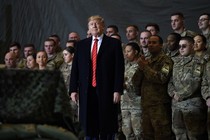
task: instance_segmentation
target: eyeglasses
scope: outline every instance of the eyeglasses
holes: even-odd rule
[[[184,49],[187,48],[188,45],[182,44],[184,45],[179,45],[179,49],[180,48]]]
[[[210,20],[207,18],[201,18],[203,19],[199,19],[198,22],[204,22],[206,20]]]

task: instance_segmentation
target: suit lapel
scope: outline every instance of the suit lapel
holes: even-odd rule
[[[103,52],[105,48],[106,46],[107,48],[107,37],[108,36],[104,35],[102,41],[99,52],[98,53],[97,59],[98,58],[99,58]]]
[[[85,56],[86,56],[88,57],[86,58],[91,60],[91,46],[92,38],[88,38],[84,44],[87,46],[84,46],[84,48],[85,52],[84,50]]]

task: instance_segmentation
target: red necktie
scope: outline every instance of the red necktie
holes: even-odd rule
[[[96,69],[97,57],[97,53],[98,39],[94,39],[94,42],[92,52],[92,86],[95,87],[96,87]]]

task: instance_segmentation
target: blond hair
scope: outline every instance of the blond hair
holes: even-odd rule
[[[91,16],[88,18],[88,22],[93,21],[91,20],[96,20],[100,21],[104,26],[105,24],[104,20],[101,16],[97,15],[93,15],[95,16]]]

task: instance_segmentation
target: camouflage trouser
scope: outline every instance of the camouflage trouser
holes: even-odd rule
[[[79,108],[77,104],[71,100],[70,99],[70,103],[72,110],[72,121],[75,122],[79,122]]]
[[[44,125],[26,124],[1,124],[0,127],[0,139],[3,140],[13,140],[22,139],[20,140],[29,139],[46,139],[46,138],[50,140],[50,139],[63,140],[78,140],[74,134],[69,131],[60,127],[52,126],[48,125]]]
[[[172,109],[172,129],[176,137],[176,139],[181,140],[205,140],[206,138],[206,112],[207,112],[205,107],[199,105],[199,102],[195,102],[195,104],[191,101],[181,101],[183,102],[173,104]],[[180,104],[183,103],[182,105]]]
[[[141,102],[141,98],[139,97],[137,101],[139,102],[135,104],[136,103],[131,104],[128,106],[127,107],[123,106],[121,110],[122,116],[122,130],[125,136],[126,136],[126,140],[140,140],[142,139],[141,135],[142,137],[141,119],[142,119],[142,111],[140,103]]]
[[[161,104],[153,106],[145,107],[143,107],[142,118],[143,137],[143,140],[171,140],[171,118],[170,105],[169,103],[167,104]]]

